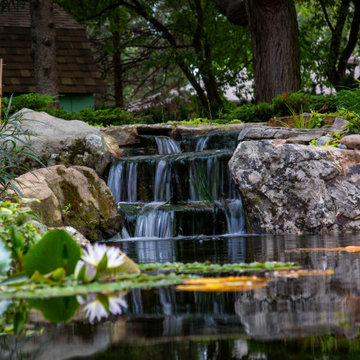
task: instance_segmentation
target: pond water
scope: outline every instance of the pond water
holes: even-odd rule
[[[318,236],[247,236],[241,198],[233,183],[227,167],[227,163],[236,144],[237,133],[188,138],[179,143],[167,138],[146,137],[149,153],[122,159],[110,169],[108,183],[119,206],[124,222],[121,232],[106,244],[117,246],[137,263],[206,261],[217,264],[263,262],[269,261],[298,262],[301,268],[312,270],[334,270],[333,274],[318,274],[311,276],[272,277],[265,287],[246,291],[222,292],[191,292],[179,291],[173,286],[151,289],[137,289],[127,293],[22,301],[15,304],[10,301],[0,301],[0,329],[0,359],[32,359],[37,360],[76,359],[173,360],[262,359],[360,359],[360,254],[343,251],[298,251],[299,248],[332,248],[358,244],[360,235]],[[16,306],[17,323],[25,322],[25,332],[22,336],[6,335],[6,313]],[[28,305],[32,308],[25,319],[23,308]],[[98,306],[100,300],[107,305],[107,311]]]
[[[215,263],[266,261],[297,261],[304,269],[334,269],[334,275],[327,275],[293,278],[278,278],[264,288],[243,292],[208,293],[175,291],[174,286],[150,290],[134,290],[123,296],[122,313],[90,323],[89,318],[80,313],[67,323],[49,324],[37,311],[32,311],[28,325],[27,336],[17,338],[13,336],[1,336],[0,359],[182,359],[186,360],[211,359],[354,359],[360,355],[360,339],[359,335],[360,317],[360,256],[354,253],[342,252],[300,252],[293,249],[312,247],[338,247],[357,243],[358,235],[345,236],[305,237],[255,236],[216,237],[122,241],[115,243],[137,261],[180,261],[187,262],[208,260]]]

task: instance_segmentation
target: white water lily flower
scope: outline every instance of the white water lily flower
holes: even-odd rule
[[[127,308],[127,304],[125,300],[121,297],[111,296],[108,297],[109,305],[109,309],[110,313],[117,315],[120,315],[122,312],[122,308],[120,307]]]
[[[83,305],[86,301],[90,301],[84,308],[85,315],[92,324],[96,318],[98,322],[103,318],[107,318],[110,314],[119,315],[122,313],[122,308],[127,308],[127,304],[125,300],[121,297],[115,296],[116,295],[107,296],[102,294],[95,297],[95,301],[93,296],[87,296],[86,298],[82,297],[77,297],[79,303]],[[108,312],[106,309],[108,306]],[[108,302],[108,304],[105,303]]]
[[[90,282],[95,279],[95,278],[97,271],[96,267],[92,265],[79,260],[76,265],[74,272],[75,279],[79,280],[77,281],[82,281],[86,283]]]
[[[119,249],[115,247],[108,247],[103,244],[97,244],[97,243],[93,246],[88,244],[85,250],[83,250],[83,255],[81,258],[84,262],[92,265],[97,267],[102,260],[106,253],[107,259],[107,268],[114,268],[118,267],[124,263],[125,254],[121,254]]]
[[[81,258],[84,262],[92,265],[96,267],[97,267],[99,263],[100,263],[107,251],[107,246],[103,244],[97,244],[97,242],[94,246],[90,245],[90,244],[85,247],[87,248],[83,250],[83,254]]]
[[[126,254],[123,253],[121,254],[119,249],[115,247],[108,247],[106,251],[107,257],[107,268],[115,268],[121,266],[124,262]]]
[[[89,320],[92,324],[96,318],[99,322],[103,317],[107,318],[108,317],[108,313],[105,308],[101,301],[97,300],[95,300],[86,305],[84,309],[85,315]]]

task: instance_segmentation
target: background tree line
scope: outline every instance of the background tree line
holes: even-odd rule
[[[189,84],[196,94],[196,100],[201,113],[213,117],[226,110],[225,91],[228,86],[236,86],[240,101],[246,101],[249,90],[247,81],[254,80],[254,102],[270,101],[279,94],[304,89],[314,92],[316,87],[331,87],[337,90],[359,86],[354,77],[354,69],[359,56],[360,1],[353,0],[180,0],[54,0],[86,27],[94,49],[97,63],[108,86],[103,100],[124,108],[132,101],[159,94],[166,98],[174,89],[179,97]],[[57,90],[45,85],[57,71],[51,62],[54,41],[51,36],[51,0],[5,0],[0,3],[3,10],[15,3],[19,6],[26,1],[30,2],[33,22],[34,63],[40,92],[54,94]],[[49,41],[46,45],[43,40],[45,31],[49,33],[46,37]],[[50,76],[47,81],[40,76]],[[351,56],[356,60],[349,63]]]

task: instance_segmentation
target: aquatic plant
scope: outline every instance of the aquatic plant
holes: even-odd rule
[[[298,269],[299,267],[298,263],[294,262],[267,262],[263,263],[255,262],[249,264],[243,263],[226,264],[222,265],[218,264],[212,264],[208,262],[200,263],[201,262],[185,263],[159,263],[139,264],[138,266],[142,271],[151,272],[157,271],[166,272],[174,272],[178,274],[185,274],[210,273],[235,272],[242,273],[240,272],[261,271],[270,271],[281,270]]]
[[[83,251],[81,258],[76,265],[74,274],[76,279],[83,282],[90,282],[98,278],[103,272],[116,271],[120,266],[124,264],[125,257],[126,255],[117,248],[113,247],[108,247],[103,244],[95,244],[94,246],[88,245]]]
[[[77,296],[76,298],[80,305],[84,305],[84,312],[86,317],[92,324],[96,318],[98,322],[103,318],[107,318],[111,314],[115,315],[119,315],[123,312],[122,308],[127,308],[127,302],[123,298],[125,294],[121,293],[119,294],[114,294],[108,295],[102,294],[82,296]]]

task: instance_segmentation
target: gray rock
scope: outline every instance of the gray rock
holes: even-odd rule
[[[239,144],[229,164],[234,179],[243,197],[245,211],[249,231],[255,233],[307,233],[330,232],[353,230],[360,230],[360,156],[358,152],[329,147],[323,148],[293,144],[287,144],[285,140],[244,141]]]
[[[238,141],[258,140],[271,139],[287,139],[297,143],[307,143],[324,135],[329,131],[326,129],[298,129],[282,127],[260,126],[256,125],[249,126],[243,127],[239,134]]]
[[[341,142],[341,144],[346,146],[346,148],[351,149],[360,149],[360,135],[356,134],[352,135],[348,135],[343,137],[340,142]]]
[[[329,128],[329,132],[334,133],[334,132],[345,131],[349,126],[349,122],[346,120],[340,117],[336,117],[334,122],[333,125]]]
[[[101,176],[111,160],[111,156],[108,150],[100,130],[78,120],[65,120],[54,117],[44,112],[37,112],[27,109],[23,109],[16,114],[22,114],[23,120],[20,127],[29,134],[29,138],[24,138],[34,149],[42,159],[46,166],[50,166],[58,164],[87,166],[92,168]],[[39,167],[39,164],[31,162],[27,164],[30,168]]]
[[[321,137],[317,139],[317,146],[326,146],[328,142],[332,140],[333,138],[331,136],[325,135],[327,136],[321,136]]]

